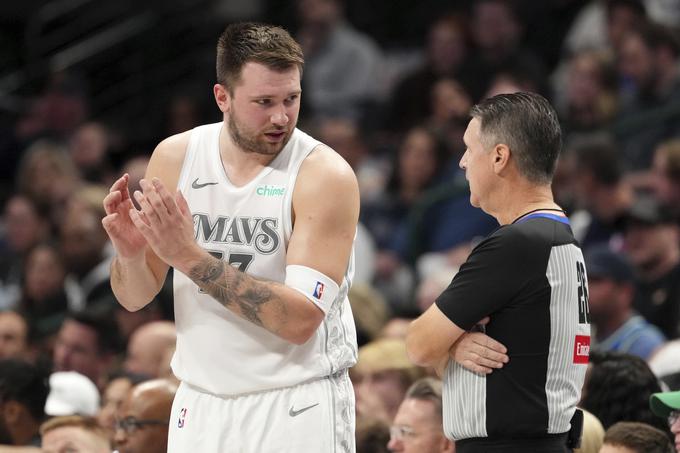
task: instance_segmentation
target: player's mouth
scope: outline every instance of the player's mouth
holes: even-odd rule
[[[282,140],[286,135],[286,131],[278,131],[274,132],[268,132],[264,134],[270,142],[278,142]]]

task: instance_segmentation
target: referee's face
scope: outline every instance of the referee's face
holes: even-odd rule
[[[481,208],[489,191],[490,183],[493,176],[493,169],[492,154],[485,149],[481,141],[481,124],[479,118],[473,118],[469,123],[464,135],[463,139],[466,146],[466,150],[459,163],[460,168],[464,170],[470,187],[470,203],[476,207]]]

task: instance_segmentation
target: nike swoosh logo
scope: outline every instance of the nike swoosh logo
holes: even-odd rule
[[[288,414],[292,417],[295,417],[308,410],[314,407],[319,405],[319,403],[317,403],[303,408],[296,411],[292,405],[290,409]]]
[[[199,189],[208,186],[212,185],[216,185],[218,184],[217,182],[199,183],[198,182],[198,178],[197,178],[192,182],[192,186],[190,186],[194,189]]]

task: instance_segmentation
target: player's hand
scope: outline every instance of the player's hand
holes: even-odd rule
[[[143,191],[135,191],[134,196],[142,209],[138,211],[134,208],[130,210],[130,217],[135,226],[158,257],[169,265],[181,269],[179,265],[202,249],[195,243],[194,235],[193,220],[187,203],[181,192],[177,191],[174,195],[169,192],[157,177],[150,181],[143,179],[139,183]]]
[[[135,226],[130,217],[129,211],[134,208],[130,195],[128,186],[129,174],[125,174],[120,178],[114,182],[108,195],[104,198],[103,203],[106,215],[102,220],[102,224],[110,239],[119,257],[126,259],[132,259],[143,255],[147,241]]]
[[[502,368],[509,360],[505,346],[483,333],[479,332],[468,332],[460,337],[450,350],[450,354],[451,358],[461,365],[469,370],[479,374],[489,374],[495,369]]]

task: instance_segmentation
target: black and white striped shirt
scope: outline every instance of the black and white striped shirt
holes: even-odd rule
[[[468,331],[485,316],[491,317],[485,333],[507,346],[510,361],[501,369],[495,370],[489,375],[478,375],[451,361],[444,376],[444,431],[450,439],[506,440],[510,439],[539,438],[567,432],[579,398],[585,374],[590,342],[589,315],[587,301],[587,280],[581,251],[574,238],[566,218],[550,214],[536,213],[498,229],[476,247],[449,286],[435,302],[440,310],[458,326]]]

